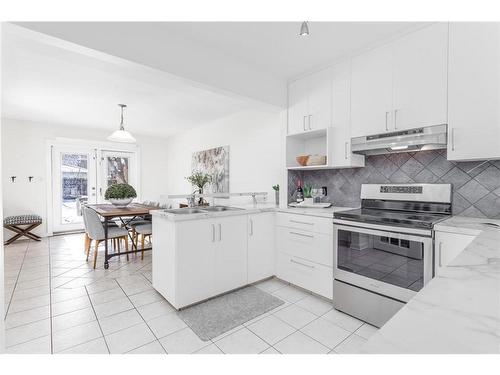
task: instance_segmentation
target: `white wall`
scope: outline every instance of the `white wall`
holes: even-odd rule
[[[4,317],[5,313],[4,282],[4,259],[3,236],[3,231],[0,231],[0,354],[5,351],[5,334]],[[2,61],[2,53],[3,27],[3,23],[0,23],[0,61]],[[4,223],[3,222],[3,203],[0,199],[0,222]],[[0,90],[0,114],[2,109],[2,90]],[[1,130],[0,132],[0,156],[1,158],[2,146],[2,141]],[[0,180],[0,198],[2,195],[2,190],[3,180]],[[2,87],[2,74],[0,69],[0,87]],[[0,131],[3,126],[3,122],[0,117]],[[0,162],[0,177],[2,172],[2,166]]]
[[[36,123],[6,119],[2,119],[2,166],[3,200],[4,204],[3,211],[4,216],[28,213],[40,214],[44,220],[44,224],[37,229],[38,234],[46,236],[47,208],[47,188],[51,183],[46,181],[47,159],[47,140],[58,137],[104,141],[109,134],[107,132],[66,126]],[[141,199],[158,201],[160,196],[165,193],[167,186],[167,164],[166,139],[159,138],[143,137],[135,134],[140,148],[141,160],[139,171],[141,178]],[[35,176],[37,183],[27,183],[27,176]],[[10,176],[18,176],[15,184],[10,182]],[[9,238],[12,233],[5,231],[4,235]]]
[[[268,201],[274,202],[274,195],[272,186],[278,183],[282,186],[286,186],[285,182],[286,174],[282,167],[284,158],[283,143],[286,120],[286,112],[281,110],[254,109],[241,112],[198,127],[168,138],[168,150],[167,163],[168,179],[167,190],[168,194],[189,194],[193,190],[191,186],[185,179],[191,172],[191,158],[193,152],[209,149],[215,147],[229,145],[229,167],[230,193],[257,191],[265,191],[269,193]],[[252,198],[245,198],[246,202],[250,202]]]

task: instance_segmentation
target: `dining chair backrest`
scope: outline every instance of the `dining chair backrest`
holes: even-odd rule
[[[161,205],[157,202],[152,201],[148,203],[150,204],[149,205],[154,207],[158,207]]]
[[[104,232],[104,228],[102,223],[97,213],[92,209],[84,207],[83,212],[86,229],[87,233],[91,239],[102,239],[105,237]]]
[[[85,232],[88,234],[88,226],[85,213],[85,209],[87,209],[87,208],[84,204],[82,207],[82,217],[83,219]]]

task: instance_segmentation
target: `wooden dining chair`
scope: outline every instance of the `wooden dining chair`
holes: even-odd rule
[[[82,216],[84,224],[84,253],[87,254],[90,252],[90,248],[92,244],[92,240],[89,236],[88,231],[88,226],[86,221],[86,217],[83,212],[85,208],[87,208],[84,204],[82,207]],[[117,225],[113,222],[108,222],[108,226],[116,227],[119,225]],[[115,243],[112,244],[115,246],[116,247]],[[127,261],[128,259],[128,254],[127,256]],[[119,243],[118,241],[118,245],[119,247]],[[118,250],[119,252],[119,248],[118,246]],[[101,222],[102,224],[102,219]]]
[[[91,240],[95,241],[94,260],[93,268],[95,269],[96,267],[98,252],[98,247],[101,242],[105,240],[105,233],[103,224],[100,220],[98,214],[90,208],[85,207],[83,208],[84,222],[86,229],[86,233],[88,238],[88,242],[86,242],[86,248],[87,262],[90,254]],[[119,247],[118,242],[123,239],[125,243],[125,250],[128,252],[128,230],[124,228],[114,227],[110,227],[108,230],[108,240],[115,241],[115,246]],[[127,261],[128,259],[128,254],[127,255]]]
[[[134,227],[134,230],[136,234],[135,242],[137,245],[140,238],[141,244],[141,258],[143,261],[144,257],[145,240],[147,236],[149,240],[150,243],[152,239],[152,224],[141,224],[143,225],[138,225]]]

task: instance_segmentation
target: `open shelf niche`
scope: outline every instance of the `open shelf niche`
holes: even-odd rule
[[[331,137],[332,128],[327,128],[313,131],[290,135],[286,135],[286,167],[290,170],[315,170],[332,168],[329,164],[329,145],[328,138]],[[297,156],[306,155],[326,155],[326,165],[303,166],[299,165],[296,159]]]

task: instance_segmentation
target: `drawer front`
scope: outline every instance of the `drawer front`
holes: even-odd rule
[[[333,236],[324,234],[283,227],[276,227],[276,243],[277,251],[283,252],[301,258],[330,267],[333,267]]]
[[[277,276],[282,280],[286,281],[329,299],[333,299],[333,270],[332,268],[321,265],[280,252],[278,253],[277,268]]]
[[[276,222],[277,226],[292,228],[297,229],[319,233],[329,234],[333,234],[333,218],[325,218],[308,216],[304,215],[283,213],[277,213]]]

